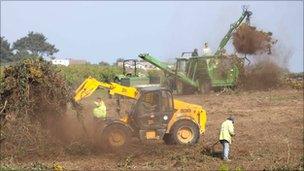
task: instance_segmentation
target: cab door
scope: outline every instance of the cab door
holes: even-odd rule
[[[140,129],[163,129],[165,128],[172,117],[174,110],[172,93],[168,90],[157,90],[159,91],[154,91],[146,92],[142,95],[137,104],[136,109],[136,122],[137,122]]]
[[[172,93],[168,90],[157,90],[143,93],[140,98],[137,104],[136,109],[136,113],[134,118],[136,122],[137,127],[139,130],[139,134],[141,139],[162,139],[166,131],[168,123],[172,117],[173,113],[173,102]]]
[[[147,91],[149,92],[144,92],[139,99],[136,105],[136,113],[134,117],[136,124],[139,128],[141,130],[156,129],[161,127],[161,123],[160,125],[159,120],[161,113],[161,92],[159,91]]]
[[[172,94],[169,90],[162,90],[161,93],[161,106],[160,119],[161,124],[166,128],[167,125],[171,119],[173,115],[174,111],[174,106]]]

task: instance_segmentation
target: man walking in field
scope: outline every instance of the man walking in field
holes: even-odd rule
[[[234,130],[234,122],[235,120],[233,116],[231,116],[221,124],[221,128],[219,138],[219,140],[223,147],[223,151],[222,154],[223,160],[228,161],[230,161],[228,157],[229,155],[229,147],[231,143],[231,137],[235,135]]]

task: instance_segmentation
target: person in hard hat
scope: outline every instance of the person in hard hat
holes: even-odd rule
[[[212,52],[210,48],[209,47],[207,42],[205,42],[203,49],[203,56],[211,56],[212,54]]]
[[[93,112],[94,120],[98,121],[101,120],[105,120],[105,119],[107,115],[106,110],[106,106],[100,97],[93,103],[97,106],[93,109]]]
[[[229,157],[228,159],[229,153],[229,146],[231,143],[231,137],[235,135],[234,130],[234,124],[235,120],[233,116],[231,116],[221,124],[221,128],[219,138],[220,143],[222,144],[223,148],[222,154],[223,160],[228,161],[230,161]]]

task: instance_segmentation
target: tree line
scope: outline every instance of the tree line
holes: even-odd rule
[[[1,63],[5,63],[14,62],[25,58],[34,57],[47,57],[54,58],[53,55],[59,51],[54,45],[48,42],[46,37],[41,33],[39,33],[31,31],[26,36],[16,40],[16,41],[12,43],[12,46],[5,37],[1,37],[1,50],[0,57]]]
[[[55,59],[54,54],[58,52],[60,50],[56,48],[54,44],[52,44],[47,41],[47,37],[41,33],[30,31],[27,35],[17,40],[11,44],[10,44],[6,38],[1,36],[1,40],[0,45],[1,45],[0,58],[0,64],[5,64],[15,62],[26,58],[37,57],[41,57],[46,58]],[[110,64],[106,62],[102,61],[98,64],[104,66],[110,66]]]

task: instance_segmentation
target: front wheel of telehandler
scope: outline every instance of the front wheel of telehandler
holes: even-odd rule
[[[114,124],[106,127],[103,131],[101,139],[102,141],[102,146],[103,146],[105,150],[113,151],[117,151],[125,149],[129,144],[131,140],[131,136],[132,136],[131,132],[128,127],[121,124]]]
[[[198,126],[193,122],[189,120],[182,120],[175,123],[175,124],[172,129],[172,139],[175,145],[176,144],[188,144],[192,145],[197,143],[199,140],[200,135],[199,132]]]
[[[166,133],[163,138],[163,139],[165,143],[165,144],[169,145],[173,144],[172,135],[170,133]]]

